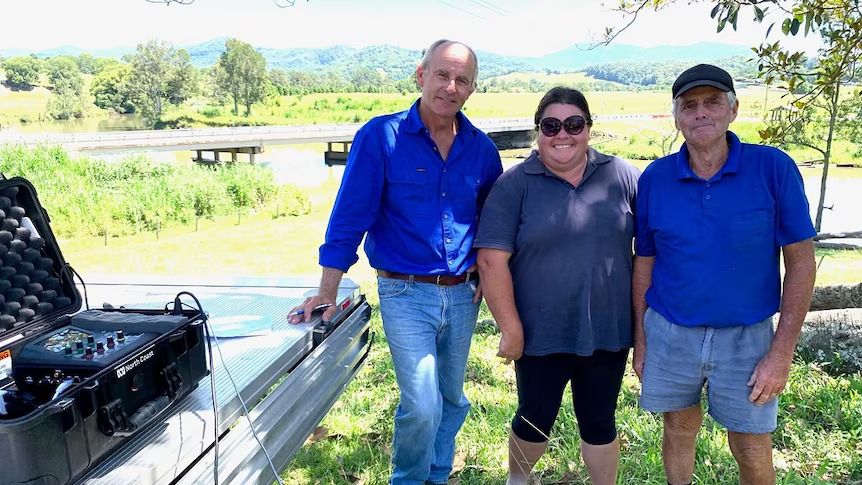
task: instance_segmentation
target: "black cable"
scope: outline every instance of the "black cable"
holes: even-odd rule
[[[60,277],[62,280],[64,273],[68,279],[70,284],[74,287],[75,285],[74,277],[77,277],[83,289],[83,296],[86,310],[90,310],[88,299],[88,295],[85,282],[78,272],[68,263],[65,263],[60,272]]]

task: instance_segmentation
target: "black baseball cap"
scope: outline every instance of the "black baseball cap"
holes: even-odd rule
[[[674,100],[680,95],[693,88],[703,86],[711,86],[726,92],[735,92],[732,78],[729,73],[718,67],[707,64],[700,64],[688,69],[679,75],[672,87],[672,96]]]

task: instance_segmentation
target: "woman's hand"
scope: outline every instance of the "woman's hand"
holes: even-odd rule
[[[518,334],[517,332],[503,332],[501,335],[497,356],[503,358],[507,364],[515,360],[519,360],[523,353],[524,344],[523,333]]]

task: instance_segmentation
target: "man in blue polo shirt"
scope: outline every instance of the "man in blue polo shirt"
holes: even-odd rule
[[[323,272],[319,293],[304,302],[304,318],[307,322],[316,306],[335,303],[336,292],[343,273],[358,260],[357,247],[365,235],[365,250],[372,267],[377,268],[381,315],[400,392],[400,403],[396,411],[392,453],[392,484],[446,484],[453,464],[456,436],[470,407],[463,390],[464,375],[480,297],[474,270],[476,256],[472,246],[481,207],[494,182],[503,169],[494,143],[459,111],[475,87],[478,66],[475,53],[464,44],[441,39],[429,47],[415,73],[422,95],[408,111],[377,117],[361,128],[355,136],[319,257]],[[334,315],[335,307],[323,312],[324,320]]]
[[[743,143],[728,128],[739,110],[731,76],[719,67],[701,64],[684,71],[672,86],[674,121],[686,140],[679,152],[653,162],[643,173],[638,183],[633,299],[635,317],[633,366],[642,383],[641,407],[664,415],[663,460],[669,485],[691,484],[694,467],[696,434],[702,422],[701,393],[705,382],[709,414],[728,430],[728,442],[739,467],[740,484],[774,484],[771,435],[777,424],[777,398],[786,384],[796,342],[811,298],[815,273],[812,226],[801,177],[792,159],[778,149]],[[785,269],[783,288],[779,269],[779,253],[783,254]],[[780,310],[777,328],[771,318]]]

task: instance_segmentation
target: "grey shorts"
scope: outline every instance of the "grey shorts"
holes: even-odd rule
[[[731,431],[760,434],[773,432],[777,424],[778,402],[775,398],[760,406],[748,400],[752,388],[747,384],[757,363],[769,351],[774,331],[771,317],[752,325],[721,328],[701,327],[687,327],[674,324],[652,309],[648,309],[643,320],[647,346],[640,401],[640,407],[653,412],[668,412],[681,410],[700,403],[704,383],[707,391],[708,412],[716,421]]]

